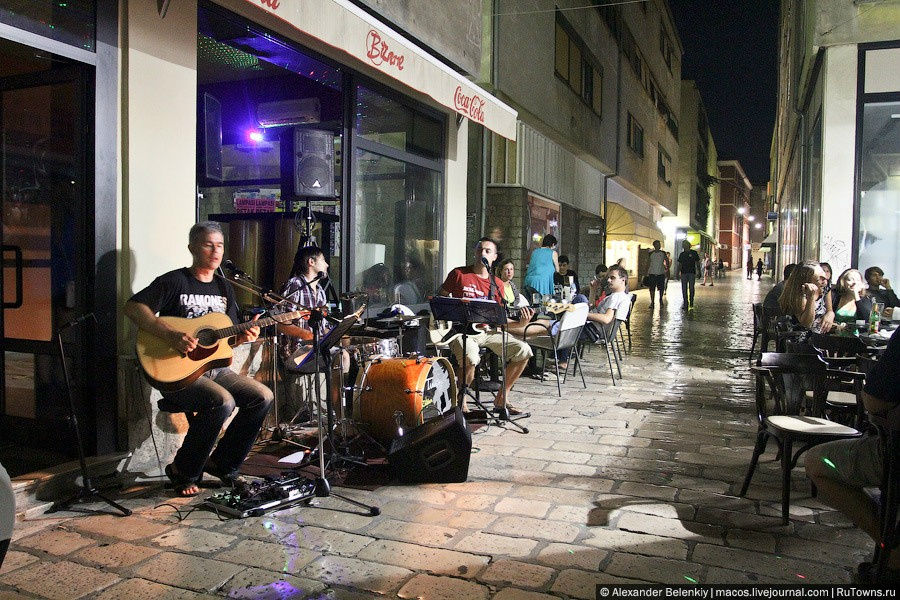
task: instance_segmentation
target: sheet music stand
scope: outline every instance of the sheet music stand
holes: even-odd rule
[[[458,386],[463,399],[467,391],[465,368],[467,339],[472,325],[483,324],[502,328],[503,340],[501,356],[502,390],[506,392],[506,366],[507,314],[503,305],[491,299],[471,298],[457,298],[434,296],[429,303],[435,320],[451,321],[462,328],[462,360],[463,364],[459,365]],[[479,410],[473,411],[466,415],[467,421],[474,423],[492,424],[502,426],[506,423],[510,423],[522,433],[528,433],[528,429],[516,421],[530,417],[530,413],[525,413],[514,420],[505,408],[497,407],[499,413],[495,414],[486,408],[479,398],[475,396],[474,400]]]

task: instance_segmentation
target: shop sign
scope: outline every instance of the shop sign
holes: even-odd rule
[[[454,95],[454,106],[457,111],[473,120],[483,124],[484,122],[484,109],[485,101],[476,94],[469,96],[464,94],[461,86],[457,86]]]
[[[597,228],[588,228],[587,230],[587,234],[592,235],[598,235],[601,233],[601,229]]]
[[[777,212],[772,211],[768,211],[770,212],[767,212],[767,217],[766,217],[768,221],[776,221],[778,218]]]
[[[385,64],[392,66],[401,71],[403,71],[404,55],[395,53],[382,38],[380,34],[374,30],[370,30],[367,35],[366,42],[367,51],[366,56],[373,65],[378,66]]]

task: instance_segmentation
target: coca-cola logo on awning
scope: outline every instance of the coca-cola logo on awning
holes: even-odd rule
[[[266,6],[274,10],[278,9],[280,5],[280,0],[257,0],[259,4]]]
[[[454,106],[457,111],[473,120],[483,124],[484,122],[484,112],[485,100],[481,99],[477,94],[470,96],[464,94],[461,86],[457,86],[454,95]]]
[[[366,57],[376,66],[386,64],[394,67],[398,70],[403,71],[404,55],[395,53],[382,38],[378,32],[374,30],[370,30],[367,35],[366,45],[367,49]]]

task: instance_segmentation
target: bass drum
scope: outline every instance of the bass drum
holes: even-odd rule
[[[401,435],[400,428],[407,431],[429,419],[454,409],[457,404],[457,389],[454,371],[448,360],[442,357],[431,358],[419,357],[375,360],[362,369],[356,379],[356,393],[353,404],[353,419],[370,435],[385,446]]]

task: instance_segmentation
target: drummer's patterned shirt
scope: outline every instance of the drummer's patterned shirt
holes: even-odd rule
[[[325,306],[327,302],[325,291],[321,285],[312,286],[306,283],[302,276],[290,278],[283,288],[281,295],[299,308],[305,307],[312,308]],[[286,358],[292,356],[305,341],[295,337],[281,334],[279,340],[282,351],[282,356]],[[292,324],[307,330],[311,330],[307,319],[296,319]],[[325,335],[330,328],[327,322],[323,320],[320,325],[319,330],[320,337]]]

